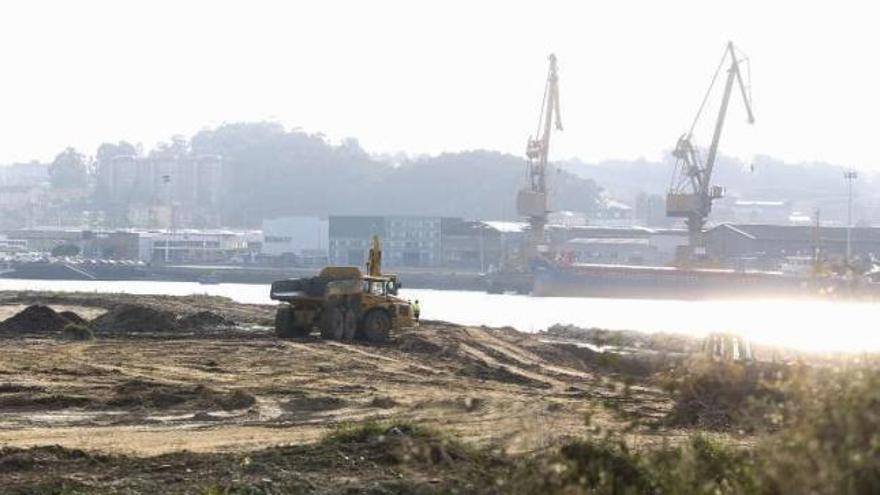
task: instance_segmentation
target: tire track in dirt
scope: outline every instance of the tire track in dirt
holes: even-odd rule
[[[491,330],[480,329],[475,331],[471,330],[470,334],[475,338],[475,344],[481,345],[485,351],[493,352],[507,359],[508,363],[535,371],[549,378],[561,378],[555,375],[565,375],[565,378],[577,378],[587,380],[591,380],[595,378],[593,374],[587,372],[559,366],[549,363],[541,357],[526,349],[492,334]]]

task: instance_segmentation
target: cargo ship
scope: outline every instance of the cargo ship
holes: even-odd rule
[[[770,271],[703,268],[683,268],[660,266],[643,266],[596,264],[577,264],[559,265],[546,263],[533,267],[534,281],[532,296],[636,298],[697,300],[702,299],[772,297],[812,297],[825,298],[837,295],[844,296],[871,296],[880,294],[879,285],[862,280],[858,283],[843,278],[819,277],[784,271]]]

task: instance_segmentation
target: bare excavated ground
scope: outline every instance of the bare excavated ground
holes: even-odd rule
[[[93,466],[100,455],[113,455],[120,466],[178,465],[156,455],[239,455],[265,456],[270,448],[306,449],[305,445],[323,445],[320,440],[343,425],[359,423],[413,424],[443,430],[468,445],[516,454],[532,452],[584,434],[587,415],[594,425],[621,430],[629,427],[634,441],[655,442],[677,434],[656,426],[672,405],[668,394],[656,388],[597,371],[585,356],[569,346],[558,346],[510,329],[473,328],[431,321],[400,333],[387,345],[333,342],[313,338],[293,340],[274,338],[269,327],[275,307],[238,304],[225,298],[33,293],[0,293],[0,321],[37,302],[92,320],[122,304],[139,304],[181,317],[206,310],[235,322],[236,326],[130,332],[97,332],[94,340],[68,341],[51,332],[0,332],[0,447],[0,485],[34,482],[33,471],[9,469],[7,455],[27,456],[26,466],[40,465],[34,458],[58,459],[50,463]],[[87,454],[68,450],[7,450],[52,445],[91,452]],[[321,451],[339,462],[349,462]]]

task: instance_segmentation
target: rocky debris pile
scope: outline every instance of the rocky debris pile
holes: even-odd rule
[[[79,316],[71,312],[58,313],[48,306],[40,305],[31,305],[26,308],[15,315],[0,323],[0,334],[45,333],[54,333],[61,332],[68,324],[75,323],[75,319],[82,320]]]
[[[159,310],[145,306],[129,304],[121,304],[92,321],[92,326],[95,332],[102,333],[151,333],[172,332],[182,330],[175,314],[168,311]]]

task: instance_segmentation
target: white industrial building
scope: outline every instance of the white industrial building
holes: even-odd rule
[[[262,224],[263,238],[262,254],[275,257],[290,256],[301,258],[310,258],[318,256],[326,259],[327,253],[329,233],[328,234],[329,224],[328,220],[312,216],[287,216],[264,220]]]

